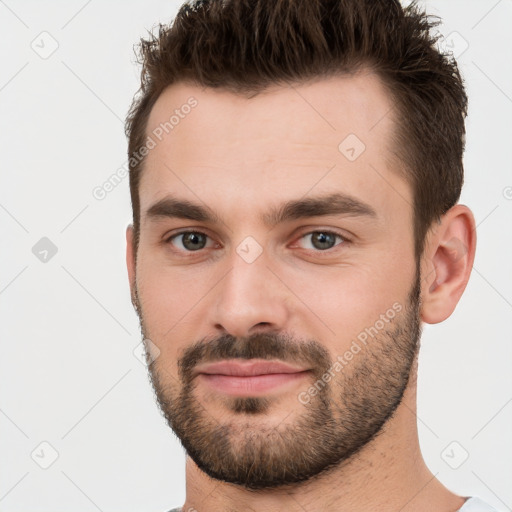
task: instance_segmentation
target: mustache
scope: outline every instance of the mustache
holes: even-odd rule
[[[298,339],[289,334],[269,332],[267,333],[258,333],[245,337],[237,337],[227,334],[212,338],[206,337],[186,348],[178,361],[178,369],[181,379],[186,382],[191,380],[194,368],[199,364],[216,362],[227,359],[237,359],[248,360],[252,359],[279,360],[285,363],[303,365],[312,368],[315,373],[323,373],[331,364],[329,352],[319,343],[315,340],[309,339]]]

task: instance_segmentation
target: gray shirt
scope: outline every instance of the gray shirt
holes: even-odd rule
[[[464,504],[462,508],[460,508],[458,512],[498,512],[498,511],[477,497],[470,497]],[[182,512],[180,508],[174,508],[168,512]]]

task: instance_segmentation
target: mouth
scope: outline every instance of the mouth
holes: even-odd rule
[[[310,369],[299,367],[278,361],[256,360],[243,361],[237,360],[226,360],[209,364],[199,365],[196,370],[196,377],[211,389],[226,394],[240,396],[260,396],[278,388],[289,387],[310,374]]]

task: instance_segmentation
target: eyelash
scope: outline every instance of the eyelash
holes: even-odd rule
[[[342,240],[342,241],[331,248],[323,250],[317,249],[304,249],[304,250],[313,252],[319,254],[324,254],[322,253],[330,254],[340,246],[345,246],[351,243],[351,240],[344,235],[336,231],[320,229],[316,229],[302,234],[296,240],[300,240],[309,235],[316,233],[320,233],[332,235]],[[163,244],[172,245],[172,240],[182,235],[192,233],[206,236],[211,241],[211,237],[207,234],[201,231],[191,229],[187,229],[173,234],[165,239]],[[192,255],[195,253],[201,253],[205,248],[194,251],[190,251],[179,249],[173,249],[179,253],[188,253]]]

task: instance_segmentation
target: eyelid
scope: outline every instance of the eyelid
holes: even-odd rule
[[[318,232],[334,234],[342,238],[347,241],[352,241],[353,235],[345,231],[342,231],[338,229],[330,227],[314,226],[307,226],[309,227],[300,228],[299,233],[300,233],[299,238],[308,234]]]
[[[324,254],[329,254],[341,247],[346,245],[352,243],[352,239],[345,234],[335,229],[331,228],[324,228],[315,226],[314,229],[309,228],[308,227],[306,231],[302,231],[299,235],[295,237],[292,247],[298,244],[298,241],[311,234],[320,232],[334,235],[341,238],[342,241],[331,248],[323,250],[302,249],[306,251],[311,251],[317,254],[326,253]]]
[[[187,228],[171,233],[167,233],[163,236],[162,241],[163,245],[173,245],[172,243],[173,239],[178,237],[184,234],[192,233],[204,235],[207,237],[207,245],[209,240],[215,245],[219,245],[211,235],[203,228]],[[174,247],[173,246],[173,251],[180,253],[188,253],[192,255],[198,253],[200,253],[206,249],[212,247],[206,247],[202,249],[195,251],[187,251]]]
[[[200,227],[201,228],[187,227],[189,228],[184,228],[167,232],[162,236],[162,241],[167,244],[171,239],[183,234],[190,233],[196,233],[206,235],[208,238],[213,239],[209,232],[206,228]]]

